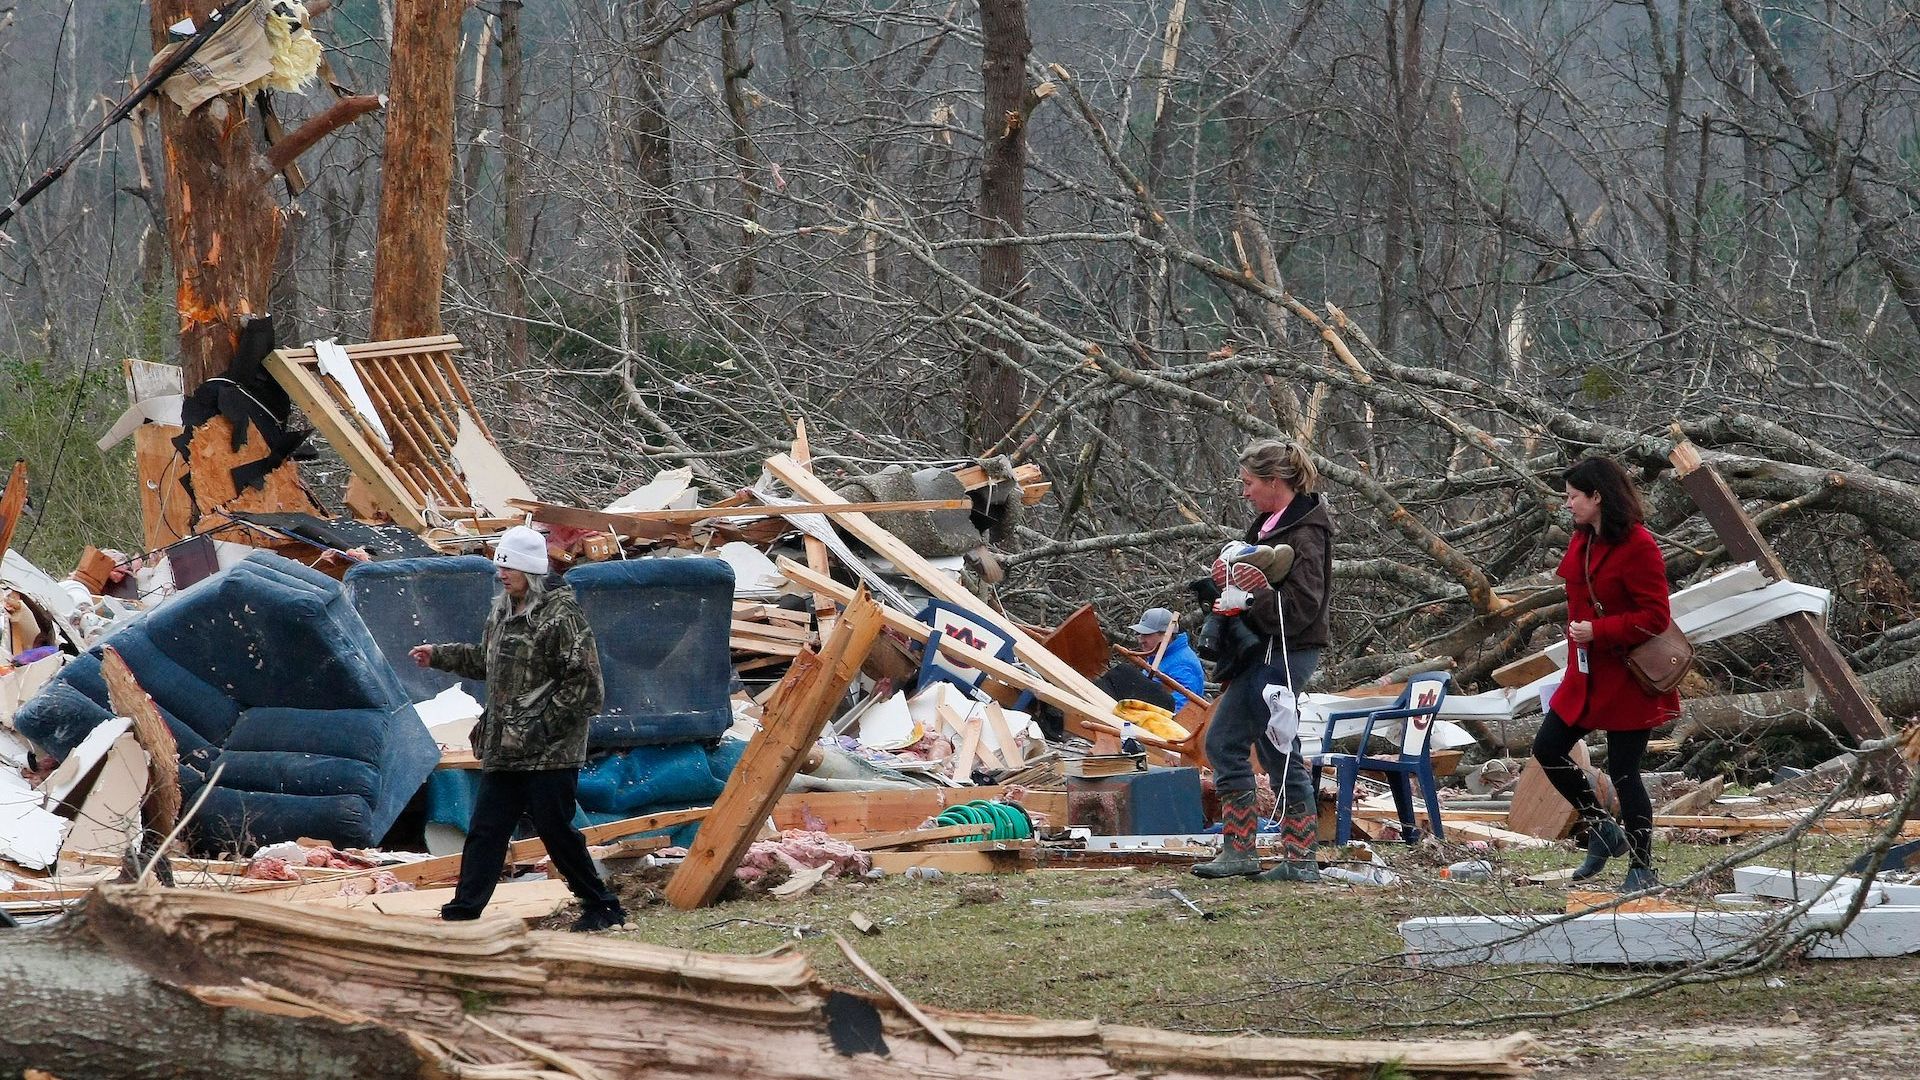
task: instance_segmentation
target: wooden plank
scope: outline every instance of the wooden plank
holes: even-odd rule
[[[951,806],[977,800],[1005,799],[1008,789],[997,785],[967,788],[890,789],[859,792],[811,792],[787,794],[774,806],[771,816],[777,828],[819,831],[840,837],[911,831]],[[1042,815],[1057,823],[1064,823],[1066,815],[1066,792],[1026,790],[1018,799],[1032,815]]]
[[[747,652],[772,657],[785,658],[798,656],[807,646],[799,643],[775,641],[763,638],[734,636],[729,638],[729,646],[732,651]]]
[[[148,756],[148,779],[141,807],[145,827],[158,837],[170,833],[177,821],[182,804],[177,741],[156,705],[114,646],[105,646],[102,652],[100,672],[108,688],[110,704],[115,713],[133,720],[132,731],[138,743]]]
[[[824,727],[834,706],[843,698],[883,626],[878,605],[862,591],[849,605],[846,614],[819,653],[805,652],[798,656],[765,711],[761,731],[754,736],[699,832],[688,855],[668,883],[664,895],[675,907],[685,910],[710,905],[723,888]]]
[[[1018,690],[1030,690],[1039,699],[1082,721],[1085,725],[1117,735],[1120,728],[1112,713],[1111,699],[1101,696],[1107,703],[1085,700],[1042,678],[943,634],[937,647],[956,660],[986,673],[992,678]],[[853,590],[831,579],[813,574],[808,568],[783,557],[775,561],[784,576],[807,588],[843,599],[853,595]],[[881,609],[888,627],[923,645],[931,638],[931,631],[927,625],[903,613]],[[1138,734],[1143,743],[1166,749],[1172,746],[1145,731]]]
[[[1556,790],[1537,761],[1529,759],[1522,771],[1508,815],[1508,828],[1516,832],[1549,840],[1558,840],[1569,836],[1579,814]],[[1576,742],[1571,752],[1572,761],[1585,772],[1590,766],[1590,758],[1585,742]]]
[[[1025,752],[1014,735],[1005,713],[999,703],[990,701],[985,705],[985,712],[1004,764],[1010,768],[1017,768],[1025,764]]]
[[[637,817],[586,828],[581,831],[589,844],[598,844],[704,819],[711,808],[701,807]],[[404,882],[416,885],[453,881],[458,877],[463,855],[457,853],[430,859],[383,867]],[[545,854],[544,844],[537,838],[514,842],[509,848],[508,863],[536,861]]]
[[[25,459],[16,459],[12,467],[9,479],[4,491],[0,496],[0,553],[4,553],[10,546],[12,536],[22,515],[28,495],[27,474],[27,463]]]
[[[787,506],[705,507],[612,513],[571,508],[584,515],[591,515],[607,531],[631,531],[633,526],[656,525],[692,525],[723,518],[774,518],[804,515],[842,516],[855,513],[912,512],[964,509],[971,505],[965,500],[907,500],[833,505],[804,504]],[[532,512],[556,509],[556,505],[532,500],[509,500],[513,506]]]
[[[692,536],[691,527],[660,523],[624,522],[614,520],[623,516],[556,504],[514,499],[510,504],[531,514],[536,521],[590,531],[608,532],[634,539],[655,540],[690,541]]]
[[[1026,463],[1016,467],[1013,473],[1014,479],[1022,488],[1022,502],[1027,505],[1034,505],[1042,499],[1051,488],[1051,484],[1045,481],[1041,467],[1034,463]],[[987,486],[990,482],[985,469],[977,464],[952,470],[969,492]]]
[[[375,503],[398,524],[412,531],[424,531],[428,525],[421,508],[408,493],[408,486],[387,463],[383,451],[364,437],[357,424],[350,422],[337,406],[315,372],[288,357],[286,350],[276,350],[267,357],[265,364],[269,372],[368,486]]]
[[[309,899],[302,897],[290,898],[290,902],[388,915],[435,917],[443,905],[452,899],[455,889],[448,887],[368,895],[336,895]],[[565,882],[557,880],[501,882],[489,902],[486,913],[489,918],[506,915],[529,921],[545,918],[561,910],[573,899]]]
[[[1496,669],[1491,676],[1496,685],[1506,688],[1517,688],[1526,686],[1559,670],[1560,666],[1546,652],[1539,652],[1512,662]]]
[[[957,722],[961,740],[955,753],[947,763],[948,775],[958,782],[969,783],[977,754],[981,748],[982,720],[978,717],[962,720],[943,704],[940,710],[941,716],[951,725]]]
[[[443,334],[422,337],[369,342],[348,343],[341,346],[349,357],[356,358],[367,355],[389,355],[399,352],[428,353],[457,351],[463,346],[456,335]],[[279,350],[295,360],[311,363],[316,361],[315,351],[310,346]]]
[[[840,518],[840,525],[932,594],[964,609],[980,620],[997,627],[1010,636],[1016,656],[1046,680],[1096,708],[1107,721],[1113,719],[1116,702],[1065,661],[1051,653],[1000,612],[995,611],[863,513],[852,513]],[[767,470],[797,494],[816,503],[830,504],[847,502],[809,472],[801,468],[785,455],[776,455],[766,460]]]
[[[906,848],[929,843],[944,843],[981,836],[991,832],[993,826],[984,824],[965,824],[960,825],[908,830],[853,838],[848,841],[850,845],[860,850],[871,851],[896,848]]]
[[[777,626],[766,623],[759,623],[734,619],[730,625],[730,633],[738,636],[767,638],[775,640],[804,643],[813,639],[813,631],[789,625]]]
[[[1811,612],[1795,612],[1777,620],[1838,720],[1853,737],[1863,742],[1885,738],[1891,729],[1843,655],[1826,634],[1819,620]],[[1789,580],[1784,564],[1741,507],[1739,501],[1716,470],[1702,460],[1696,448],[1682,437],[1670,456],[1680,483],[1713,527],[1733,560],[1754,562],[1772,581]],[[1870,757],[1872,768],[1891,791],[1905,790],[1909,773],[1902,759],[1887,750]]]
[[[806,562],[809,568],[823,577],[830,577],[831,567],[827,544],[817,536],[805,535],[803,542]],[[796,433],[789,454],[799,467],[811,470],[810,447],[804,417],[796,420]],[[823,636],[831,632],[831,627],[837,613],[837,605],[831,596],[817,591],[813,594],[815,615],[819,621],[819,629]]]
[[[943,873],[968,874],[1016,873],[1024,869],[1030,853],[1020,849],[881,851],[869,853],[872,865],[888,874],[900,874],[912,867],[939,868]]]
[[[181,482],[186,472],[184,463],[172,442],[185,429],[176,425],[149,423],[135,429],[132,437],[135,450],[136,479],[139,490],[144,547],[156,551],[191,533],[192,501]]]

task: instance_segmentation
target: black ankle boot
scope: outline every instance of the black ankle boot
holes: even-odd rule
[[[1629,844],[1624,831],[1618,824],[1610,819],[1599,819],[1589,825],[1586,858],[1570,877],[1574,881],[1587,880],[1600,874],[1610,858],[1625,855],[1629,852]]]

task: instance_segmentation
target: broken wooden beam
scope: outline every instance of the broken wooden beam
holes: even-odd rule
[[[817,536],[806,534],[803,543],[806,561],[809,568],[823,577],[830,576],[829,552],[826,543]],[[791,445],[790,456],[800,468],[811,470],[811,455],[805,420],[801,418],[796,421],[794,439]],[[835,600],[817,591],[814,595],[814,611],[819,621],[821,635],[829,634],[838,609]]]
[[[1104,701],[1083,698],[1041,677],[991,655],[961,643],[950,635],[941,634],[937,648],[957,662],[984,672],[992,679],[1016,690],[1031,691],[1037,699],[1052,705],[1076,720],[1117,734],[1121,727],[1112,712],[1111,698]],[[854,590],[783,557],[776,561],[777,568],[789,579],[817,593],[843,600],[853,596]],[[923,645],[932,638],[931,627],[903,613],[883,608],[882,613],[888,627]],[[1143,731],[1140,736],[1142,742],[1166,748],[1171,745]]]
[[[1031,637],[1015,623],[966,590],[948,574],[938,569],[897,537],[862,513],[850,513],[838,519],[839,526],[867,545],[934,596],[962,608],[972,616],[1003,631],[1009,637],[1019,660],[1057,687],[1098,708],[1106,719],[1112,720],[1117,702],[1079,672]],[[820,504],[848,503],[816,477],[783,454],[766,459],[766,469],[798,495]]]
[[[1800,657],[1805,668],[1849,734],[1862,742],[1886,738],[1891,729],[1844,656],[1826,633],[1821,619],[1810,612],[1793,612],[1776,620]],[[1682,436],[1669,457],[1681,486],[1695,502],[1734,560],[1754,562],[1773,582],[1790,580],[1783,563],[1764,536],[1760,533],[1720,474],[1702,459],[1697,448]],[[1869,758],[1872,768],[1891,791],[1905,790],[1909,772],[1898,756],[1884,750]]]
[[[28,492],[27,479],[27,462],[23,459],[15,459],[4,493],[0,493],[0,554],[4,554],[11,544],[11,539],[24,510]]]
[[[882,626],[881,608],[863,591],[852,600],[834,632],[818,653],[807,651],[798,656],[764,711],[762,730],[753,737],[702,826],[688,854],[665,889],[666,900],[683,910],[707,906],[717,898],[757,835],[762,823],[783,794],[870,652]]]

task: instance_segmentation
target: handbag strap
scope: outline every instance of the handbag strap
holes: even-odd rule
[[[1602,617],[1606,615],[1604,607],[1597,594],[1592,577],[1592,560],[1591,551],[1593,540],[1597,534],[1590,532],[1583,545],[1583,566],[1584,574],[1589,593],[1590,602],[1598,615]]]

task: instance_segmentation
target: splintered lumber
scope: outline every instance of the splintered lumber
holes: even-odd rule
[[[1825,632],[1820,618],[1811,612],[1792,612],[1776,620],[1800,657],[1805,668],[1843,726],[1860,742],[1884,739],[1889,733],[1888,724],[1841,652]],[[1700,458],[1697,448],[1683,438],[1669,456],[1681,486],[1696,503],[1734,560],[1754,562],[1771,581],[1790,581],[1785,567],[1718,472]],[[1908,768],[1894,753],[1884,751],[1871,758],[1873,766],[1892,791],[1903,791],[1908,781]]]
[[[1726,784],[1725,775],[1717,775],[1685,794],[1657,809],[1656,814],[1698,814],[1710,806],[1724,791]]]
[[[830,576],[829,552],[826,543],[817,536],[806,534],[803,541],[806,561],[809,568],[823,577]],[[810,444],[804,418],[796,420],[795,437],[791,445],[790,456],[800,468],[811,470]],[[834,599],[817,591],[814,595],[814,610],[819,620],[819,628],[823,636],[830,633],[838,609]]]
[[[869,854],[874,868],[889,874],[900,874],[911,868],[935,869],[952,874],[993,874],[1016,873],[1034,868],[1032,844],[987,846],[974,845],[918,851],[876,851]]]
[[[928,1016],[870,965],[840,934],[834,933],[832,937],[847,959],[858,971],[941,1044],[956,1056],[963,1056],[966,1050],[939,1023]]]
[[[658,525],[691,525],[722,518],[769,518],[802,515],[837,515],[908,511],[921,512],[970,508],[969,500],[905,500],[851,504],[751,505],[613,512],[582,511],[603,522],[606,528],[632,532],[631,526]],[[508,501],[517,508],[537,512],[550,509],[552,504],[517,499]]]
[[[667,900],[681,910],[707,906],[717,898],[756,836],[763,821],[781,797],[868,655],[882,626],[881,609],[863,590],[853,600],[820,652],[804,651],[798,656],[766,708],[760,732],[755,734],[664,893]]]
[[[702,953],[619,938],[528,931],[518,919],[495,917],[455,924],[322,906],[292,906],[223,892],[103,886],[64,926],[10,931],[0,955],[0,1046],[32,1047],[34,1066],[59,1076],[144,1075],[155,1059],[184,1074],[264,1078],[535,1075],[528,1047],[569,1062],[574,1077],[671,1076],[689,1080],[855,1076],[868,1080],[987,1076],[1016,1080],[1149,1076],[1162,1078],[1374,1075],[1388,1070],[1412,1078],[1525,1076],[1532,1038],[1404,1041],[1222,1037],[1068,1020],[919,1008],[961,1048],[957,1056],[891,999],[871,996],[888,1053],[841,1057],[828,1037],[828,997],[840,989],[822,980],[804,952],[747,956]],[[147,1033],[140,1039],[100,1040],[114,1030]]]
[[[27,461],[18,458],[14,463],[4,493],[0,493],[0,553],[4,553],[10,545],[12,536],[26,503],[27,493]]]
[[[426,531],[428,524],[423,512],[426,495],[399,474],[382,448],[364,433],[363,424],[350,419],[348,413],[339,407],[317,371],[289,358],[286,350],[276,350],[268,355],[265,366],[315,427],[327,438],[329,444],[345,459],[357,478],[366,484],[375,503],[395,523],[414,532]]]
[[[938,648],[956,661],[984,672],[991,678],[1015,689],[1031,691],[1036,698],[1093,727],[1105,729],[1117,735],[1119,727],[1113,716],[1113,701],[1095,688],[1098,698],[1084,697],[984,652],[963,644],[950,635],[941,634]],[[784,576],[808,589],[843,600],[853,595],[854,590],[783,557],[775,562]],[[923,645],[932,638],[931,627],[901,612],[882,608],[887,627]],[[1148,733],[1140,732],[1141,742],[1164,748],[1174,748]]]
[[[1101,710],[1100,715],[1111,721],[1116,703],[1106,693],[1000,613],[992,609],[894,535],[863,514],[853,513],[839,518],[837,523],[935,596],[963,608],[973,616],[1009,634],[1017,658],[1054,685]],[[784,454],[766,459],[767,470],[797,494],[820,504],[849,502]]]
[[[1013,471],[1014,481],[1020,485],[1022,501],[1025,505],[1033,505],[1041,501],[1053,486],[1045,480],[1043,471],[1039,465],[1032,463],[1018,465]],[[971,465],[952,470],[967,491],[973,491],[992,483],[984,468],[978,465]]]
[[[177,742],[153,700],[145,691],[115,648],[108,646],[103,649],[101,672],[108,689],[110,702],[115,714],[131,718],[134,736],[148,757],[148,784],[141,810],[145,827],[157,836],[173,830],[182,805]]]
[[[1525,765],[1508,812],[1508,828],[1516,832],[1548,840],[1558,840],[1570,835],[1579,814],[1553,786],[1538,761],[1530,759]],[[1584,771],[1590,768],[1590,758],[1585,742],[1576,742],[1570,753],[1575,765]]]
[[[581,830],[587,844],[598,844],[703,820],[712,808],[698,807],[631,818],[589,827]],[[417,886],[457,880],[462,861],[462,853],[384,867],[402,882]],[[507,860],[509,864],[534,862],[546,854],[543,842],[536,837],[510,844]]]

